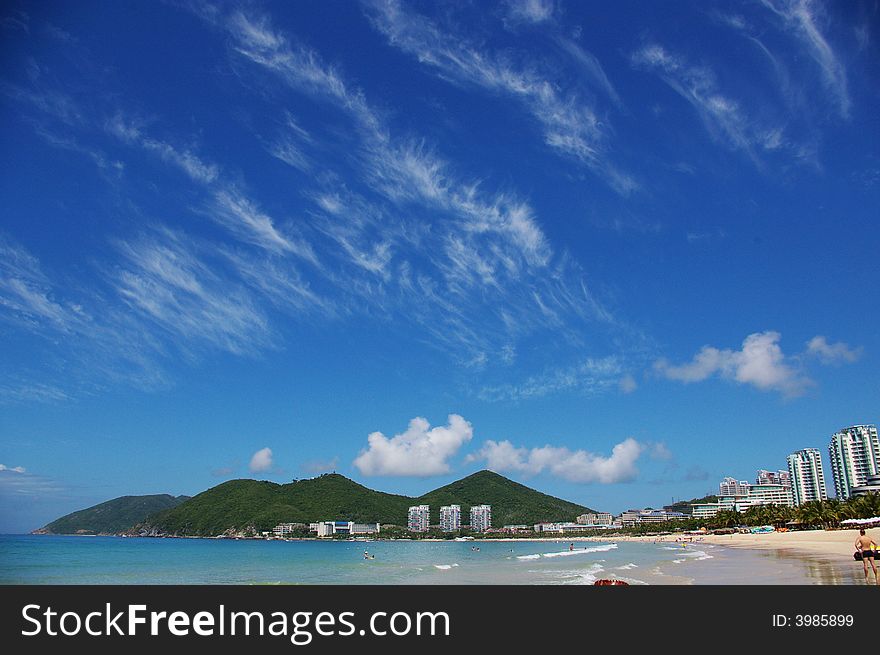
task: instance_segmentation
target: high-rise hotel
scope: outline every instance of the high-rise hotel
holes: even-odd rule
[[[814,448],[807,448],[788,455],[788,465],[790,477],[792,499],[795,505],[800,505],[807,502],[819,500],[828,500],[820,451]]]
[[[829,454],[836,492],[839,499],[844,500],[853,496],[853,488],[865,486],[869,479],[880,474],[880,443],[876,426],[872,425],[857,425],[841,429],[833,435],[829,447]]]
[[[447,506],[441,506],[440,511],[440,526],[443,531],[450,532],[459,530],[461,526],[461,509],[459,505],[451,505]]]
[[[491,528],[491,505],[480,505],[471,507],[470,512],[470,521],[471,529],[475,532],[485,532]]]
[[[421,505],[419,506],[410,506],[408,512],[408,519],[407,526],[410,531],[415,532],[426,532],[430,524],[430,509],[428,505]]]

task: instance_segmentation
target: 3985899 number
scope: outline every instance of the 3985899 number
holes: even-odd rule
[[[808,614],[804,615],[795,615],[794,622],[795,627],[851,627],[855,621],[853,615],[837,614]]]

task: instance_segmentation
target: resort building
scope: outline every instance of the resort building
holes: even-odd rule
[[[272,536],[279,538],[286,538],[291,534],[299,530],[303,530],[306,528],[306,524],[302,523],[283,523],[275,526],[272,531]]]
[[[745,481],[738,481],[730,477],[725,477],[719,485],[719,496],[743,496],[747,495],[751,485]]]
[[[792,500],[795,505],[800,505],[807,502],[819,500],[828,500],[820,451],[814,448],[807,448],[791,454],[788,458],[788,465],[791,481]]]
[[[380,532],[380,523],[360,524],[349,521],[323,521],[316,524],[317,528],[316,532],[318,537],[328,537],[338,535],[349,535],[376,534]]]
[[[869,477],[880,474],[880,443],[876,426],[872,425],[857,425],[842,429],[833,435],[829,447],[829,453],[833,478],[837,497],[843,501],[853,496],[853,488],[866,485]]]
[[[430,509],[428,505],[421,505],[419,506],[411,506],[408,511],[408,519],[407,526],[410,531],[415,532],[426,532],[430,524]]]
[[[612,515],[609,513],[600,512],[602,513],[588,513],[580,515],[576,518],[576,522],[583,525],[598,526],[610,526],[612,523]]]
[[[714,517],[722,508],[721,503],[717,502],[713,503],[704,503],[691,505],[692,509],[692,517],[695,519],[704,519]]]
[[[775,484],[768,483],[764,484],[757,484],[751,486],[747,497],[751,505],[762,505],[771,504],[789,506],[793,506],[793,500],[790,486],[786,486],[782,484]]]
[[[581,532],[594,530],[598,527],[609,527],[607,526],[595,526],[572,522],[557,522],[553,523],[543,523],[535,524],[533,530],[538,533],[553,533],[576,532]]]
[[[680,511],[658,510],[647,508],[648,509],[638,510],[633,509],[625,511],[620,517],[620,523],[624,526],[632,526],[643,523],[653,523],[664,522],[672,520],[682,520],[690,517]]]
[[[461,509],[459,505],[450,505],[440,507],[440,526],[443,531],[449,532],[459,530],[461,526]]]
[[[851,490],[853,498],[871,493],[880,493],[880,475],[868,476],[866,484],[853,487]]]
[[[491,505],[479,505],[471,507],[470,512],[470,522],[471,530],[475,532],[485,532],[491,528]]]
[[[730,511],[745,512],[751,507],[771,504],[789,506],[793,504],[791,489],[781,484],[757,484],[748,486],[746,493],[738,495],[720,495],[715,503],[691,504],[693,518],[702,519],[709,518],[721,511]]]
[[[773,484],[778,484],[788,488],[791,488],[791,482],[790,473],[786,470],[778,470],[774,472],[766,470],[757,470],[756,484],[760,485]]]
[[[513,525],[506,525],[502,528],[502,532],[513,534],[524,533],[533,531],[533,527],[528,525],[522,524],[517,524]]]

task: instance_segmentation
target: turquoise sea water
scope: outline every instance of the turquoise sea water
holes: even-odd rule
[[[857,584],[863,582],[860,563],[800,558],[764,552],[737,550],[705,544],[689,544],[686,548],[669,543],[599,542],[569,542],[556,541],[478,542],[451,542],[401,541],[391,542],[275,541],[0,535],[0,584],[592,584],[597,578],[619,578],[634,584],[746,584]],[[365,549],[376,559],[364,559]]]

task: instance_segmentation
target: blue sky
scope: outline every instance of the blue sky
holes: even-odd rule
[[[878,116],[878,7],[876,2],[586,3],[538,0],[440,5],[369,0],[361,3],[5,3],[2,16],[0,244],[0,531],[27,531],[69,511],[127,493],[193,494],[236,476],[284,481],[333,469],[381,491],[417,494],[486,467],[555,495],[613,512],[711,493],[724,475],[751,480],[758,468],[784,468],[786,454],[803,447],[826,447],[832,432],[845,425],[877,422],[880,163]]]

